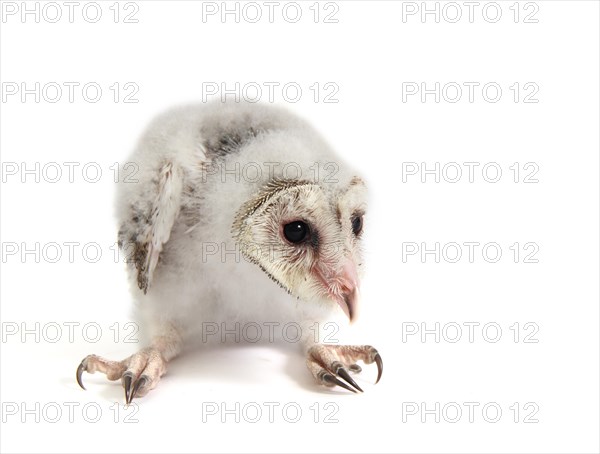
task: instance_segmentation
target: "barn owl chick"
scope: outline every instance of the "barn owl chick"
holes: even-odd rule
[[[77,369],[77,382],[82,386],[82,372],[104,372],[109,380],[122,379],[127,404],[155,387],[166,370],[166,364],[190,344],[207,342],[217,326],[284,326],[292,321],[298,330],[309,371],[321,385],[342,387],[353,392],[362,391],[348,371],[360,372],[357,360],[378,365],[378,382],[382,372],[382,358],[372,346],[348,346],[320,343],[314,331],[330,321],[353,321],[358,311],[359,280],[362,268],[361,242],[367,205],[365,182],[333,153],[327,144],[306,122],[277,107],[242,103],[215,103],[174,109],[154,120],[129,159],[139,168],[132,181],[121,182],[116,193],[120,249],[127,255],[138,324],[148,338],[148,346],[122,361],[111,361],[95,355],[86,356]],[[280,342],[285,336],[274,333]]]

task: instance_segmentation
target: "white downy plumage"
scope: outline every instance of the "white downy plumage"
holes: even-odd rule
[[[117,192],[117,216],[119,220],[119,245],[128,257],[137,320],[148,341],[148,347],[122,361],[110,361],[92,354],[84,359],[76,371],[79,384],[83,372],[103,371],[110,380],[122,379],[127,403],[154,388],[166,370],[166,363],[181,352],[183,346],[207,340],[202,331],[210,324],[278,323],[280,327],[291,321],[299,325],[309,370],[320,384],[343,387],[351,391],[361,390],[347,372],[361,370],[355,361],[376,362],[381,376],[382,359],[373,347],[314,344],[314,327],[332,321],[342,325],[356,316],[359,284],[358,271],[363,269],[360,244],[367,205],[365,184],[359,176],[344,163],[306,122],[282,109],[273,106],[239,103],[214,103],[173,109],[154,120],[129,159],[138,167],[134,182],[122,182]]]

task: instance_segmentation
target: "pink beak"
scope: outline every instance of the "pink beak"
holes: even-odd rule
[[[341,269],[337,275],[327,278],[320,268],[315,269],[317,276],[327,290],[330,297],[336,301],[352,323],[356,319],[359,297],[359,281],[357,273],[356,266],[352,260],[346,258]]]

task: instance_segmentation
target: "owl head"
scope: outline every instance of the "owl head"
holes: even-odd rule
[[[359,280],[362,261],[361,241],[363,234],[366,209],[366,186],[361,178],[354,176],[344,182],[326,183],[300,179],[274,179],[263,185],[237,212],[232,232],[243,254],[290,294],[307,303],[339,306],[351,322],[356,318],[359,293]]]

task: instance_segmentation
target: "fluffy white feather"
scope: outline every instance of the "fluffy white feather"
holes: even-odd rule
[[[117,364],[92,355],[84,359],[78,370],[78,381],[83,370],[91,372],[98,370],[124,381],[127,402],[153,388],[166,368],[166,362],[178,354],[184,345],[207,341],[206,327],[253,324],[263,327],[291,324],[300,327],[301,344],[306,352],[308,368],[322,384],[341,386],[351,390],[360,389],[346,374],[356,360],[381,363],[380,355],[371,346],[326,348],[318,344],[327,321],[343,326],[355,315],[362,258],[360,241],[367,204],[364,183],[305,121],[278,107],[230,102],[181,107],[161,115],[149,126],[129,160],[138,166],[137,183],[121,183],[116,196],[120,247],[130,252],[129,269],[138,322],[150,347]],[[286,229],[292,225],[303,233],[301,241],[291,240]],[[335,377],[342,377],[354,387],[350,388]],[[274,330],[276,339],[286,335],[280,330]]]

